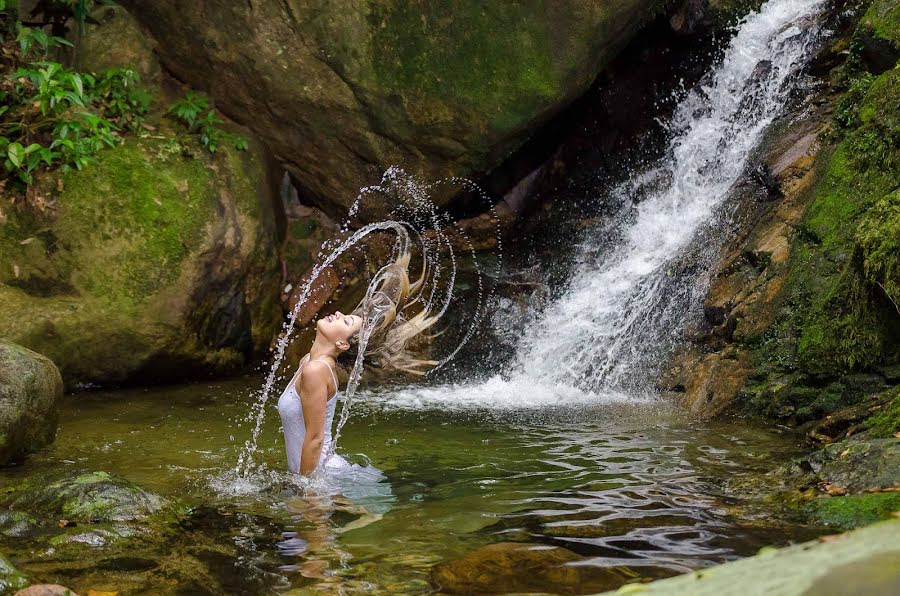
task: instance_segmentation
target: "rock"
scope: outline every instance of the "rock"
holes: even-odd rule
[[[57,368],[48,358],[20,346],[0,339],[0,464],[5,464],[23,459],[27,455],[53,442],[57,430],[59,402],[63,391],[62,379]]]
[[[654,17],[665,4],[662,0],[625,0],[614,3],[568,0],[546,4],[459,2],[452,6],[453,19],[446,18],[448,6],[441,3],[374,2],[306,3],[263,0],[249,4],[220,0],[148,2],[129,0],[123,3],[155,36],[161,61],[176,77],[212,94],[223,113],[254,130],[288,169],[305,196],[337,213],[346,211],[363,185],[377,182],[386,166],[397,165],[429,181],[451,175],[474,176],[491,170],[541,125],[580,95],[644,22]]]
[[[90,472],[48,483],[37,478],[13,494],[9,500],[9,507],[44,517],[51,516],[69,521],[90,523],[103,522],[127,522],[140,521],[164,511],[170,504],[160,496],[144,490],[125,479],[103,472]]]
[[[98,23],[86,23],[84,33],[80,35],[76,47],[75,62],[79,70],[96,73],[112,68],[131,68],[139,75],[144,83],[151,85],[159,82],[161,75],[161,68],[154,54],[155,42],[147,35],[139,24],[129,13],[119,6],[108,5],[99,7],[92,12],[91,17]]]
[[[735,593],[735,586],[744,596],[795,595],[810,594],[835,596],[846,594],[894,594],[900,592],[900,520],[891,520],[842,535],[796,545],[781,549],[766,549],[755,556],[696,571],[692,573],[639,586],[626,586],[614,594],[638,593],[650,596],[660,595],[673,596],[713,596]]]
[[[874,0],[860,22],[857,32],[857,37],[862,46],[862,55],[877,73],[893,68],[900,59],[900,5],[894,0]]]
[[[4,511],[0,513],[0,534],[7,537],[14,538],[20,538],[29,534],[37,525],[37,521],[32,517],[21,512],[13,511]]]
[[[678,391],[677,401],[694,415],[700,418],[712,418],[728,407],[745,383],[750,370],[749,356],[746,352],[732,351],[703,354],[695,350],[685,350],[672,360],[667,373],[661,382],[664,388],[673,391]]]
[[[64,586],[56,584],[36,584],[15,593],[15,596],[78,596],[75,592]]]
[[[0,592],[6,593],[12,590],[19,590],[29,584],[27,578],[20,573],[7,558],[0,554]]]
[[[211,157],[194,138],[162,134],[146,138],[128,138],[123,144],[100,152],[86,168],[48,178],[41,192],[55,197],[55,209],[44,214],[3,206],[8,220],[0,230],[0,335],[49,356],[59,367],[67,387],[83,383],[114,383],[139,379],[154,381],[233,371],[247,363],[252,355],[266,348],[281,319],[278,304],[280,273],[275,252],[274,216],[259,148],[239,153],[228,147]]]
[[[900,488],[900,438],[871,439],[849,439],[835,443],[813,453],[805,459],[809,467],[819,478],[822,483],[843,488],[852,493],[868,491]]]
[[[441,592],[458,593],[561,592],[570,593],[589,593],[619,585],[632,577],[615,569],[572,564],[585,558],[564,548],[535,544],[505,542],[490,545],[479,549],[459,559],[437,565],[432,569],[432,581]]]

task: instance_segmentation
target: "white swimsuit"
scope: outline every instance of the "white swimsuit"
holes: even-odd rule
[[[301,452],[306,432],[304,416],[300,397],[296,390],[295,385],[304,365],[309,362],[308,357],[300,366],[292,379],[279,398],[277,406],[282,422],[288,466],[290,472],[299,473],[301,460]],[[336,390],[334,395],[327,401],[323,442],[318,466],[322,465],[332,447],[332,435],[331,431],[338,394],[338,381],[331,366],[325,362],[331,372]],[[333,455],[326,464],[326,468],[343,467],[350,464],[338,455]]]

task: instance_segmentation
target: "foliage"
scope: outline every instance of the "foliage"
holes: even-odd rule
[[[38,170],[60,166],[65,171],[71,168],[81,169],[98,150],[118,143],[122,129],[137,129],[149,107],[150,96],[142,89],[138,75],[130,69],[117,68],[108,70],[96,77],[87,73],[79,73],[46,58],[53,48],[70,45],[65,39],[49,35],[41,29],[19,25],[15,40],[9,39],[2,46],[3,55],[10,59],[0,80],[0,157],[5,175],[20,187],[34,184]]]
[[[183,99],[175,101],[169,109],[169,113],[186,126],[190,131],[198,134],[202,145],[211,153],[216,153],[221,143],[231,143],[238,150],[246,150],[248,146],[247,140],[241,136],[224,130],[218,127],[224,122],[217,117],[205,95],[192,91],[188,91]]]

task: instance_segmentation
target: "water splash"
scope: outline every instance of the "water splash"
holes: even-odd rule
[[[441,317],[450,309],[453,301],[459,258],[446,231],[451,230],[459,238],[471,257],[477,287],[476,304],[464,333],[456,345],[437,359],[432,371],[445,366],[473,336],[485,314],[485,305],[492,296],[493,288],[485,291],[484,273],[475,257],[474,245],[465,230],[446,213],[440,210],[430,199],[440,186],[450,185],[474,193],[491,212],[496,228],[497,239],[496,250],[498,271],[502,263],[502,249],[498,217],[486,194],[470,180],[455,177],[424,185],[397,167],[386,170],[380,184],[363,188],[349,211],[348,217],[341,227],[341,234],[348,237],[338,242],[323,246],[316,264],[300,290],[295,304],[275,345],[269,371],[248,416],[252,428],[230,479],[218,479],[237,491],[253,490],[254,457],[266,411],[266,406],[276,383],[285,379],[279,373],[300,312],[324,270],[350,249],[373,233],[390,233],[394,234],[393,257],[412,251],[420,261],[427,289],[422,308]],[[332,445],[326,459],[334,454],[343,427],[347,422],[364,367],[366,349],[377,321],[373,318],[360,331],[356,360],[345,389],[341,394],[341,413],[333,435]],[[387,220],[368,224],[350,233],[350,222],[364,201],[391,201],[393,207]]]

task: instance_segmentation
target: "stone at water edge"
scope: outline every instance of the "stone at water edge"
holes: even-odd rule
[[[62,378],[54,363],[42,355],[4,340],[0,340],[0,465],[21,460],[27,455],[51,443],[55,437],[58,421],[58,409],[63,390]]]
[[[719,596],[725,594],[739,594],[743,596],[835,596],[852,594],[883,595],[900,593],[900,520],[891,520],[838,536],[829,536],[822,539],[780,549],[765,549],[755,556],[715,566],[688,574],[643,585],[629,585],[609,594],[639,594],[669,596]]]
[[[62,585],[54,584],[37,584],[16,592],[14,596],[78,596],[78,594]]]

